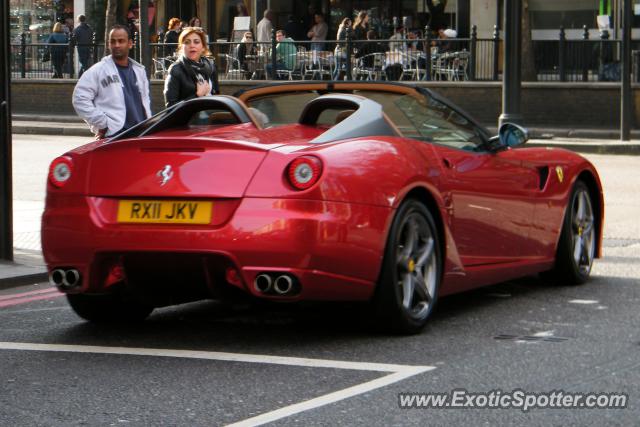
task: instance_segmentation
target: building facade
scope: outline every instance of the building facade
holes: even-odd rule
[[[369,12],[371,25],[382,38],[392,34],[393,26],[402,22],[407,28],[422,28],[430,20],[425,0],[312,0],[305,2],[294,0],[148,0],[149,6],[148,14],[152,39],[166,30],[168,20],[174,16],[186,21],[195,16],[200,18],[211,39],[229,39],[233,29],[234,17],[240,14],[249,14],[253,29],[261,18],[265,8],[269,8],[275,12],[275,28],[282,28],[290,14],[307,26],[311,25],[313,12],[320,12],[324,14],[329,25],[329,38],[333,38],[340,21],[346,16],[353,16],[363,9]],[[21,33],[25,33],[29,42],[43,42],[49,34],[54,23],[61,21],[71,30],[74,25],[74,17],[83,13],[98,35],[98,40],[102,40],[104,32],[104,16],[107,0],[10,0],[10,24],[12,40],[19,39]],[[620,16],[622,0],[528,0],[533,39],[557,39],[560,26],[564,27],[569,38],[581,38],[584,24],[592,31],[597,31],[597,15],[609,15],[611,19],[611,38],[620,38]],[[448,27],[456,29],[461,37],[469,37],[471,25],[477,25],[479,38],[491,38],[495,25],[500,23],[504,0],[447,0],[442,21]],[[137,0],[117,0],[117,22],[133,25],[137,24]],[[640,27],[640,0],[634,0],[634,28]]]

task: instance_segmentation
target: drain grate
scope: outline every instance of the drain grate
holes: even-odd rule
[[[537,342],[535,341],[558,342],[563,342],[568,340],[568,338],[552,336],[539,336],[523,335],[523,336],[507,334],[502,334],[492,337],[497,340],[503,340],[524,341]]]

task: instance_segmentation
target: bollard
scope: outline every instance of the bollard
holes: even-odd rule
[[[477,26],[474,24],[472,27],[472,31],[470,41],[470,49],[469,72],[469,80],[474,82],[475,78],[476,66],[477,44]]]

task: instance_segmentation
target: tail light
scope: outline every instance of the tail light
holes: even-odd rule
[[[50,166],[49,174],[48,178],[50,183],[54,186],[60,188],[65,185],[72,176],[73,168],[73,162],[71,158],[67,156],[62,156],[53,160]]]
[[[318,180],[322,172],[322,164],[321,160],[313,156],[303,156],[298,158],[297,158],[290,163],[288,167],[288,177],[291,184],[295,189],[302,190],[307,189],[314,185]]]

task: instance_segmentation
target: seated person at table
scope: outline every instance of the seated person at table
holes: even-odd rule
[[[237,46],[237,55],[238,63],[241,69],[247,73],[250,72],[248,62],[247,55],[256,57],[255,56],[257,53],[257,49],[256,44],[253,43],[253,37],[252,33],[248,31],[244,33],[243,37],[240,42]]]
[[[294,43],[294,40],[286,36],[285,30],[278,30],[276,33],[276,39],[278,43],[276,46],[276,70],[293,70],[295,66],[297,49]],[[273,79],[277,77],[274,73],[273,67],[271,61],[271,56],[269,56],[266,66],[267,79]]]
[[[356,58],[363,58],[363,65],[366,67],[374,67],[374,56],[367,56],[376,53],[385,53],[385,48],[380,42],[376,41],[377,36],[375,30],[370,30],[366,32],[367,43],[363,42],[358,50],[355,55]]]
[[[389,48],[390,52],[407,52],[407,46],[405,41],[402,41],[405,39],[404,26],[400,26],[395,29],[395,33],[390,37]]]
[[[442,28],[438,30],[438,40],[433,42],[434,46],[438,46],[438,53],[442,53],[453,52],[457,50],[457,42],[450,40],[457,37],[457,32],[452,29],[442,29]]]
[[[416,67],[423,69],[426,67],[426,60],[424,56],[424,46],[423,42],[419,40],[421,38],[421,34],[419,30],[414,29],[407,34],[407,38],[411,41],[407,42],[408,52],[412,57],[411,63],[411,67]]]
[[[411,41],[407,42],[407,47],[409,52],[423,52],[423,42],[419,40],[421,36],[420,30],[414,29],[407,33],[407,38]]]

